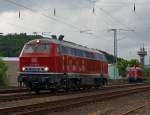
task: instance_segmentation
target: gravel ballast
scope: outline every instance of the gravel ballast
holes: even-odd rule
[[[121,115],[123,113],[132,109],[140,106],[145,104],[146,103],[150,102],[150,91],[148,92],[143,92],[122,97],[113,99],[106,101],[99,102],[93,103],[89,103],[89,105],[82,106],[82,107],[76,108],[69,110],[64,111],[66,112],[61,112],[49,113],[49,115]],[[138,110],[135,114],[133,112],[132,115],[150,115],[150,111],[150,107],[148,106],[143,108],[142,109],[138,114]],[[149,108],[149,109],[145,109],[148,108]]]

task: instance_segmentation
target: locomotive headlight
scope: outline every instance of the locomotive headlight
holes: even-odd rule
[[[44,71],[48,71],[49,69],[50,68],[46,67],[45,66]]]
[[[25,67],[22,67],[22,71],[25,71]]]

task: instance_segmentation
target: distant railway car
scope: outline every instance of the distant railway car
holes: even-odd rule
[[[144,78],[144,70],[142,68],[138,67],[132,67],[130,68],[129,68],[127,72],[128,76],[128,79],[131,83],[132,81],[137,82],[142,82]]]
[[[43,89],[55,90],[60,89],[66,89],[64,90],[73,89],[78,89],[82,87],[93,87],[93,86],[97,87],[101,86],[107,82],[108,68],[108,64],[104,54],[96,50],[92,49],[70,42],[69,42],[62,40],[57,40],[48,38],[48,39],[44,38],[46,39],[39,39],[33,40],[25,44],[25,45],[20,55],[19,60],[19,72],[18,81],[20,84],[22,83],[28,88],[36,92],[38,92]]]

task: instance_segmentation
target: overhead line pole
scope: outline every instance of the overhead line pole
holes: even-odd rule
[[[133,31],[135,30],[131,30],[127,29],[129,30],[125,29],[111,29],[108,31],[113,31],[114,33],[114,59],[113,63],[114,67],[114,79],[117,79],[118,75],[117,77],[117,62],[118,64],[117,55],[117,48],[118,50],[117,45],[117,40],[118,42],[117,37],[117,32],[118,30],[125,31]]]
[[[109,30],[114,32],[114,59],[113,63],[114,67],[114,79],[117,79],[117,29],[111,29]]]

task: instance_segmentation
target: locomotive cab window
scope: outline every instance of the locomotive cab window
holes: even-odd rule
[[[50,44],[28,44],[26,45],[25,46],[23,52],[24,53],[49,53],[50,51]]]

